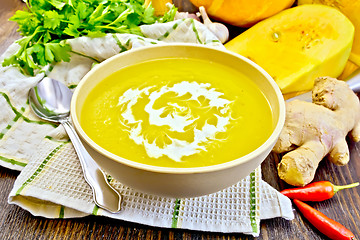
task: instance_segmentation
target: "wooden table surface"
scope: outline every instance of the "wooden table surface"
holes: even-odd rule
[[[8,204],[7,199],[16,178],[19,172],[0,167],[0,239],[104,239],[253,239],[253,237],[241,234],[228,234],[192,231],[179,229],[168,229],[156,228],[128,222],[95,216],[91,216],[78,219],[48,219],[33,216],[28,212],[17,206]],[[319,203],[309,204],[332,218],[341,223],[353,232],[358,239],[360,239],[360,187],[353,189],[344,190],[336,194],[332,199]],[[327,238],[308,223],[302,216],[295,212],[295,220],[289,221],[280,218],[261,221],[261,233],[258,239],[306,239],[313,240]],[[360,143],[356,144],[349,140],[351,161],[348,165],[341,167],[335,165],[326,160],[321,161],[314,181],[328,180],[338,185],[348,184],[359,181],[360,175]],[[18,9],[22,9],[25,5],[19,0],[0,0],[0,54],[2,54],[11,43],[19,37],[16,23],[7,21]],[[276,168],[280,158],[271,153],[262,164],[263,179],[275,188],[279,190],[289,187],[277,177]],[[181,9],[194,10],[193,6],[186,0],[177,0],[173,2]],[[236,35],[239,29],[233,28],[231,33]]]

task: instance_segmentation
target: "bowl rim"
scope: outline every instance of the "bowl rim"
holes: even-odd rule
[[[144,46],[129,50],[113,56],[98,64],[85,74],[75,89],[71,102],[70,112],[72,122],[81,139],[87,143],[90,147],[103,156],[117,162],[133,168],[144,170],[148,172],[152,172],[168,174],[182,174],[205,173],[217,171],[230,168],[258,157],[265,152],[272,146],[280,134],[285,122],[285,101],[280,89],[274,80],[264,69],[254,62],[247,58],[239,54],[230,51],[224,48],[212,47],[204,45],[192,43],[166,43],[168,44],[163,44]],[[141,163],[121,157],[103,148],[93,141],[85,132],[82,128],[79,121],[79,117],[76,113],[76,101],[81,91],[82,87],[92,74],[104,65],[133,53],[133,52],[144,51],[149,48],[163,48],[186,47],[205,48],[214,51],[222,52],[233,56],[239,58],[249,64],[262,74],[268,81],[275,92],[279,106],[279,114],[277,123],[269,138],[257,148],[251,152],[243,156],[233,160],[218,164],[208,166],[194,167],[186,167],[182,168],[176,167],[164,167]]]

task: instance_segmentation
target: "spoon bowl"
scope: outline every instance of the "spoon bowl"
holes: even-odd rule
[[[43,119],[54,122],[58,122],[62,119],[66,118],[70,116],[70,105],[72,96],[72,92],[68,87],[56,80],[50,78],[46,78],[41,81],[34,87],[30,89],[29,94],[29,100],[32,109],[36,115]]]

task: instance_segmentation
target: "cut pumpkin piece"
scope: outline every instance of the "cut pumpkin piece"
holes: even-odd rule
[[[266,70],[274,79],[283,93],[311,90],[312,89],[315,78],[322,76],[338,77],[342,72],[349,57],[352,45],[354,34],[354,27],[347,17],[337,10],[328,6],[320,5],[302,5],[285,10],[274,16],[260,22],[224,45],[229,50],[238,53],[248,58],[256,63]]]
[[[351,54],[350,55],[350,60],[357,65],[360,66],[360,1],[356,0],[298,0],[298,4],[300,5],[305,4],[321,4],[336,8],[337,9],[341,11],[344,15],[348,17],[350,21],[354,24],[355,30],[355,34],[354,41]]]

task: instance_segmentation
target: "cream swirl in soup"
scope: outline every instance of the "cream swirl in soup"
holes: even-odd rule
[[[148,156],[154,158],[165,156],[175,161],[181,161],[182,157],[199,153],[201,151],[207,151],[210,144],[217,144],[221,141],[226,140],[218,137],[218,133],[225,133],[234,119],[231,116],[231,101],[223,97],[223,93],[211,87],[210,83],[202,83],[184,81],[170,85],[161,86],[155,85],[143,88],[144,89],[135,88],[127,89],[119,99],[120,115],[120,121],[124,128],[129,134],[129,138],[133,140],[136,144],[144,146]]]

